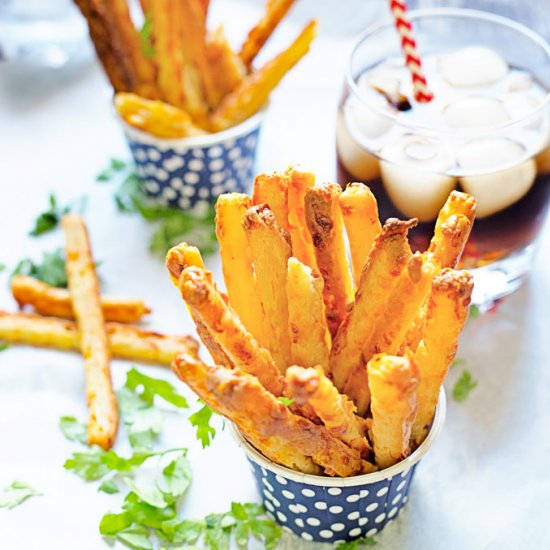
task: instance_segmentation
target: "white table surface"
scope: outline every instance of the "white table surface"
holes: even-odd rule
[[[550,477],[547,472],[550,449],[550,389],[548,309],[550,305],[550,232],[546,230],[533,274],[527,284],[495,312],[469,322],[458,354],[479,384],[464,404],[449,400],[448,418],[442,435],[418,469],[409,502],[398,519],[377,537],[379,549],[468,549],[549,548]],[[26,236],[36,215],[43,210],[51,190],[64,202],[88,195],[86,215],[96,258],[100,260],[104,292],[142,296],[155,310],[145,326],[172,333],[195,332],[183,304],[171,284],[162,261],[149,255],[147,243],[151,228],[137,217],[117,214],[111,197],[113,186],[96,184],[94,178],[112,156],[125,158],[129,155],[109,103],[109,90],[98,67],[91,63],[71,75],[40,74],[17,67],[0,65],[0,261],[11,269],[22,257],[40,258],[42,252],[62,245],[63,237],[60,231],[35,239]],[[76,446],[64,439],[57,425],[61,414],[86,418],[82,364],[79,355],[14,346],[0,355],[0,488],[20,478],[43,492],[12,511],[0,510],[0,548],[8,550],[55,549],[80,550],[109,548],[98,532],[99,519],[107,510],[118,511],[122,496],[97,493],[95,484],[87,484],[61,467]],[[323,179],[334,179],[334,122],[345,57],[349,50],[349,38],[331,34],[318,40],[310,56],[289,76],[273,96],[260,144],[258,169],[273,170],[297,161],[312,169]],[[211,447],[203,452],[182,416],[172,416],[164,429],[163,444],[167,447],[189,447],[195,480],[181,510],[184,516],[194,518],[226,510],[232,500],[249,501],[258,499],[246,461],[227,432],[220,432]],[[235,35],[254,20],[257,8],[229,3],[223,8],[231,12]],[[7,290],[8,270],[0,276],[0,309],[13,310],[17,308]],[[171,379],[194,404],[192,394],[167,370],[141,366],[143,372]],[[296,27],[287,23],[269,48],[272,52],[296,32]],[[122,385],[129,363],[113,361],[112,368],[115,386]],[[313,549],[315,545],[287,536],[280,547]],[[220,282],[218,257],[209,257],[206,262]],[[446,386],[450,390],[462,367],[452,371]]]

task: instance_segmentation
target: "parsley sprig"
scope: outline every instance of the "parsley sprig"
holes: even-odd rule
[[[22,274],[33,277],[48,284],[48,285],[61,288],[67,288],[68,283],[65,268],[65,255],[63,249],[57,249],[52,252],[45,252],[40,263],[35,262],[29,258],[22,259],[16,266],[11,276]]]
[[[42,495],[28,484],[24,482],[15,480],[10,486],[4,488],[0,495],[0,508],[12,509],[21,504],[30,497]]]
[[[459,378],[456,382],[453,388],[452,393],[453,399],[456,401],[461,402],[465,401],[468,397],[472,390],[474,390],[478,383],[473,377],[470,371],[464,370]]]
[[[132,164],[116,159],[111,159],[111,165],[97,176],[98,181],[122,180],[114,195],[115,203],[119,212],[135,214],[139,214],[145,220],[155,225],[155,229],[151,237],[149,245],[151,252],[164,255],[169,248],[180,242],[185,241],[197,247],[203,255],[211,254],[217,251],[217,242],[215,234],[215,211],[213,205],[208,205],[201,211],[195,209],[187,211],[168,207],[159,207],[153,204],[142,192],[139,179]]]
[[[178,514],[179,505],[190,487],[192,475],[186,449],[173,449],[166,451],[157,451],[153,449],[162,428],[163,412],[155,406],[157,401],[182,409],[188,408],[186,399],[167,381],[148,376],[132,368],[127,374],[126,381],[118,393],[119,404],[133,453],[125,458],[113,450],[105,451],[97,447],[88,447],[74,453],[65,463],[65,468],[87,481],[102,481],[97,490],[110,494],[119,493],[124,487],[127,491],[120,512],[108,512],[102,517],[99,528],[102,535],[109,539],[115,539],[130,548],[138,550],[152,550],[199,544],[212,550],[228,550],[232,536],[240,548],[246,548],[250,538],[259,539],[267,549],[275,547],[281,536],[281,528],[266,516],[263,507],[253,503],[232,503],[230,511],[219,514],[211,514],[202,519],[183,519]],[[197,430],[197,436],[203,445],[209,444],[216,430],[209,425],[213,412],[204,404],[190,419]],[[73,417],[66,416],[60,419],[60,428],[69,440],[86,443],[86,426]],[[156,460],[159,467],[151,482],[150,467]],[[143,475],[142,468],[147,468],[149,475]]]

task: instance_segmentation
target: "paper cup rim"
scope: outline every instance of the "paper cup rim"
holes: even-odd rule
[[[269,104],[266,104],[263,108],[244,121],[225,130],[213,133],[208,133],[203,135],[177,138],[163,138],[155,136],[148,132],[136,128],[124,120],[113,105],[116,116],[126,133],[131,137],[137,141],[151,145],[173,146],[178,147],[184,146],[188,148],[197,147],[207,147],[219,144],[219,143],[245,135],[259,127],[264,119]]]
[[[381,471],[344,478],[328,477],[302,473],[275,463],[263,455],[257,450],[243,437],[234,424],[230,423],[230,432],[251,460],[268,470],[282,477],[299,483],[317,486],[334,487],[351,487],[377,483],[407,471],[420,461],[430,448],[438,436],[443,426],[446,414],[446,396],[443,388],[441,388],[434,419],[428,436],[413,453],[398,463]]]

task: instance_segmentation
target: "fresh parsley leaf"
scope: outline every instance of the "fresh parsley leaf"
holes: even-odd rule
[[[452,391],[452,395],[454,399],[459,402],[462,402],[466,400],[470,393],[478,384],[473,378],[471,374],[468,370],[464,370],[459,378],[455,384]]]
[[[9,344],[6,342],[0,342],[0,352],[3,351],[7,350],[9,348]]]
[[[187,400],[182,395],[178,394],[174,386],[166,380],[154,378],[143,374],[133,367],[127,374],[125,386],[139,395],[139,397],[149,405],[154,405],[154,396],[158,396],[169,403],[179,408],[188,408]]]
[[[33,277],[51,286],[62,288],[67,288],[68,283],[65,268],[65,256],[62,249],[55,250],[57,251],[44,253],[41,263],[38,264],[27,258],[20,261],[13,272],[12,276],[21,274]]]
[[[285,405],[285,407],[289,407],[293,402],[294,404],[294,399],[282,396],[280,397],[279,397],[276,399]]]
[[[113,536],[130,526],[132,522],[131,518],[125,513],[113,514],[115,513],[106,513],[102,518],[100,522],[99,529],[101,534],[105,536]]]
[[[131,526],[117,533],[116,538],[124,545],[134,550],[153,550],[154,546],[150,538],[150,533],[146,528],[139,526]]]
[[[479,307],[474,304],[471,304],[469,310],[469,319],[475,319],[479,317],[480,313],[480,311]]]
[[[133,449],[140,449],[144,450],[151,449],[162,429],[163,421],[163,415],[159,410],[152,406],[148,406],[144,408],[136,410],[124,417],[124,421],[127,431],[130,443]]]
[[[115,494],[120,492],[120,489],[118,485],[115,480],[111,479],[107,479],[102,482],[98,488],[98,492],[103,492],[109,494]]]
[[[372,537],[366,537],[362,538],[347,542],[341,542],[335,547],[340,550],[358,550],[362,546],[373,546],[377,544],[376,540]]]
[[[134,523],[149,528],[157,530],[162,529],[163,524],[176,520],[176,505],[168,505],[163,508],[159,508],[142,501],[134,492],[130,492],[125,498],[122,508],[127,517]]]
[[[66,438],[71,441],[77,441],[83,444],[87,445],[88,441],[87,432],[87,425],[79,421],[75,417],[65,416],[61,416],[59,422],[60,428]]]
[[[114,450],[105,451],[95,446],[86,451],[73,453],[72,457],[66,461],[64,465],[65,469],[72,471],[84,480],[91,481],[100,479],[112,471],[129,472],[139,466],[148,458],[154,455],[155,453],[138,452],[128,458],[121,457]]]
[[[28,233],[32,236],[39,236],[56,228],[64,215],[68,213],[70,210],[69,206],[62,208],[58,205],[57,200],[54,194],[49,194],[49,209],[40,214],[35,221],[34,228]]]
[[[149,14],[146,14],[143,25],[139,32],[139,36],[142,48],[143,54],[148,58],[153,58],[155,54],[152,38],[152,20]]]
[[[196,429],[196,437],[201,443],[203,449],[210,445],[216,433],[215,428],[210,425],[210,421],[214,413],[215,412],[206,405],[205,405],[193,414],[189,416],[189,421]]]
[[[6,269],[6,265],[4,263],[0,263],[0,272],[2,272]]]
[[[6,487],[0,495],[0,508],[12,509],[19,505],[32,496],[37,496],[41,494],[25,482],[15,480],[10,486]]]
[[[165,467],[163,471],[163,477],[166,487],[163,491],[164,495],[169,498],[170,501],[175,502],[186,493],[190,485],[192,476],[191,467],[185,452],[184,452]]]
[[[140,500],[153,507],[163,509],[169,504],[165,499],[162,491],[156,485],[140,486],[135,483],[131,478],[125,478],[125,482],[131,490]]]
[[[464,359],[457,358],[451,363],[450,368],[455,368],[453,367],[461,366],[466,364],[466,360]]]
[[[115,193],[114,200],[120,212],[140,214],[145,220],[156,224],[156,229],[151,237],[150,248],[152,252],[163,254],[172,246],[180,242],[185,241],[199,248],[202,254],[206,255],[217,251],[217,240],[215,234],[215,211],[213,205],[208,205],[201,211],[187,211],[166,207],[161,208],[152,204],[141,191],[139,177],[132,171],[126,177]]]
[[[123,160],[115,158],[111,158],[109,166],[101,171],[96,177],[96,181],[101,182],[107,182],[112,180],[118,173],[123,171],[128,168],[128,163]]]
[[[206,524],[204,520],[181,520],[175,518],[162,523],[160,531],[158,534],[163,538],[174,544],[180,545],[183,544],[195,544],[203,534],[206,527]]]

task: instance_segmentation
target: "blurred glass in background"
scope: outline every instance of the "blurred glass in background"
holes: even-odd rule
[[[71,63],[79,63],[90,58],[92,53],[87,38],[88,32],[84,21],[72,0],[0,0],[0,61],[17,61],[22,63],[56,69]]]

